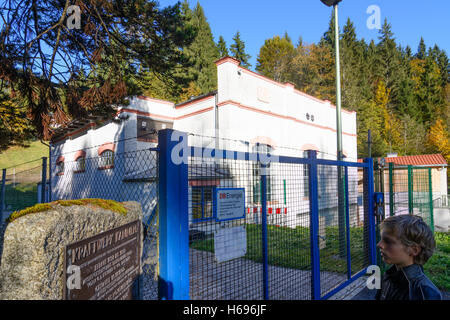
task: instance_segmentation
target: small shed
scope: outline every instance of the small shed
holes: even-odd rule
[[[433,202],[438,206],[448,206],[448,178],[447,169],[448,165],[446,159],[440,154],[426,154],[424,155],[400,156],[390,156],[383,158],[385,162],[385,168],[388,168],[389,163],[394,163],[395,168],[411,165],[415,167],[431,168]],[[408,178],[408,174],[407,170],[400,170],[396,172],[396,180],[400,180],[403,178],[397,175],[403,175],[406,182]],[[388,190],[389,176],[389,170],[384,170],[385,178],[384,176],[385,190]],[[382,158],[378,158],[379,164]]]

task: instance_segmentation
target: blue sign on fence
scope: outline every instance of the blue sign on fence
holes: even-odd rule
[[[216,204],[215,206],[216,221],[225,221],[245,218],[245,188],[216,188],[215,200]]]

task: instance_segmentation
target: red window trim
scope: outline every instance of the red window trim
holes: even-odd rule
[[[104,152],[108,151],[112,151],[114,153],[116,147],[114,143],[110,142],[109,142],[101,145],[98,150],[98,155],[101,156]],[[114,165],[105,165],[107,166],[103,166],[96,168],[99,170],[103,170],[110,169],[114,168]]]
[[[78,160],[78,158],[83,157],[85,158],[86,156],[86,152],[84,150],[80,150],[76,152],[74,157],[74,161]]]
[[[216,187],[220,185],[220,179],[216,179],[212,180],[190,180],[189,182],[189,186],[195,187],[210,186],[216,186]]]
[[[64,163],[65,159],[64,156],[59,156],[56,161],[56,165],[57,167],[60,163]],[[55,175],[58,176],[64,175],[64,172],[60,172]]]
[[[98,154],[99,156],[104,152],[108,150],[114,152],[115,150],[115,144],[111,142],[109,142],[102,144],[98,149]]]

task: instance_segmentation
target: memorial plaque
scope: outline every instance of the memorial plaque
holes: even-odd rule
[[[65,300],[128,300],[136,297],[138,280],[140,268],[140,220],[133,222],[66,246],[65,255]]]

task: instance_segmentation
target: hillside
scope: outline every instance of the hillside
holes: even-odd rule
[[[11,168],[16,167],[16,170],[24,170],[38,166],[41,162],[41,158],[45,156],[48,157],[48,147],[39,141],[30,141],[30,146],[26,148],[22,147],[11,147],[4,151],[0,153],[0,169],[7,168]]]

